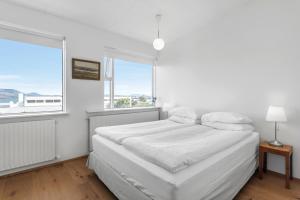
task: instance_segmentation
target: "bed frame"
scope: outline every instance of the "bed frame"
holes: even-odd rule
[[[107,163],[107,162],[94,152],[92,152],[89,157],[88,166],[91,169],[96,173],[99,178],[110,190],[119,200],[159,200],[153,197],[142,191],[137,187],[132,184],[125,179],[120,173]],[[238,173],[240,174],[239,178],[234,186],[229,188],[224,183],[220,183],[217,189],[214,190],[211,194],[207,194],[203,200],[208,200],[212,199],[217,200],[230,200],[234,198],[240,190],[247,182],[252,176],[257,168],[257,158],[255,158],[252,160],[243,167],[244,163],[238,169],[233,172],[233,174]],[[173,200],[179,200],[178,198]]]

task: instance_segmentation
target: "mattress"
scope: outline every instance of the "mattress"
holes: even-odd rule
[[[93,136],[93,143],[94,149],[93,153],[97,159],[106,163],[112,170],[116,172],[126,181],[150,199],[161,200],[180,200],[187,199],[191,200],[208,199],[229,199],[221,195],[226,191],[229,196],[235,195],[247,180],[254,172],[256,167],[256,159],[259,137],[258,133],[251,133],[251,136],[225,150],[214,155],[202,161],[176,173],[171,173],[164,169],[139,157],[122,146],[98,135]]]
[[[162,120],[147,122],[138,123],[122,125],[113,126],[99,127],[95,129],[95,132],[99,135],[106,138],[119,144],[121,144],[123,140],[132,137],[154,134],[166,131],[183,128],[186,127],[194,126],[194,124],[187,124],[175,122],[167,119],[168,120]]]

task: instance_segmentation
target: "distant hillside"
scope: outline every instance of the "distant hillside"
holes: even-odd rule
[[[25,94],[28,96],[40,96],[40,94],[33,92]]]
[[[16,102],[17,102],[18,98],[18,94],[21,92],[13,89],[0,89],[0,103],[6,103],[11,101]]]
[[[0,103],[7,103],[11,101],[13,101],[15,104],[18,100],[18,94],[23,92],[20,92],[20,91],[13,89],[1,89],[0,87]],[[29,93],[25,95],[34,96],[40,96],[40,94],[32,92],[33,93]]]

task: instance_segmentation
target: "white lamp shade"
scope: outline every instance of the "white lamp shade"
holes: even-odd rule
[[[285,122],[287,121],[287,117],[286,116],[284,107],[278,106],[269,106],[268,111],[266,117],[266,121],[277,122]]]
[[[153,41],[153,45],[154,49],[158,50],[159,51],[163,49],[165,45],[165,43],[163,39],[161,38],[157,38]]]

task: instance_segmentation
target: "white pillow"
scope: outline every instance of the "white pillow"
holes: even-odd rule
[[[235,124],[244,123],[249,123],[249,124],[253,122],[248,116],[242,114],[231,112],[210,112],[212,113],[207,113],[202,116],[201,119],[202,122],[214,122],[231,123]]]
[[[200,122],[200,120],[196,119],[192,119],[184,117],[181,117],[179,116],[174,115],[172,116],[168,119],[178,123],[187,124],[199,124]]]
[[[254,131],[255,129],[253,125],[249,124],[234,124],[218,122],[205,122],[201,124],[207,126],[208,126],[213,128],[223,130],[240,131]]]
[[[171,109],[168,114],[170,115],[168,116],[176,116],[184,118],[193,119],[193,120],[200,119],[200,115],[199,117],[196,112],[192,108],[186,107],[178,107]]]

